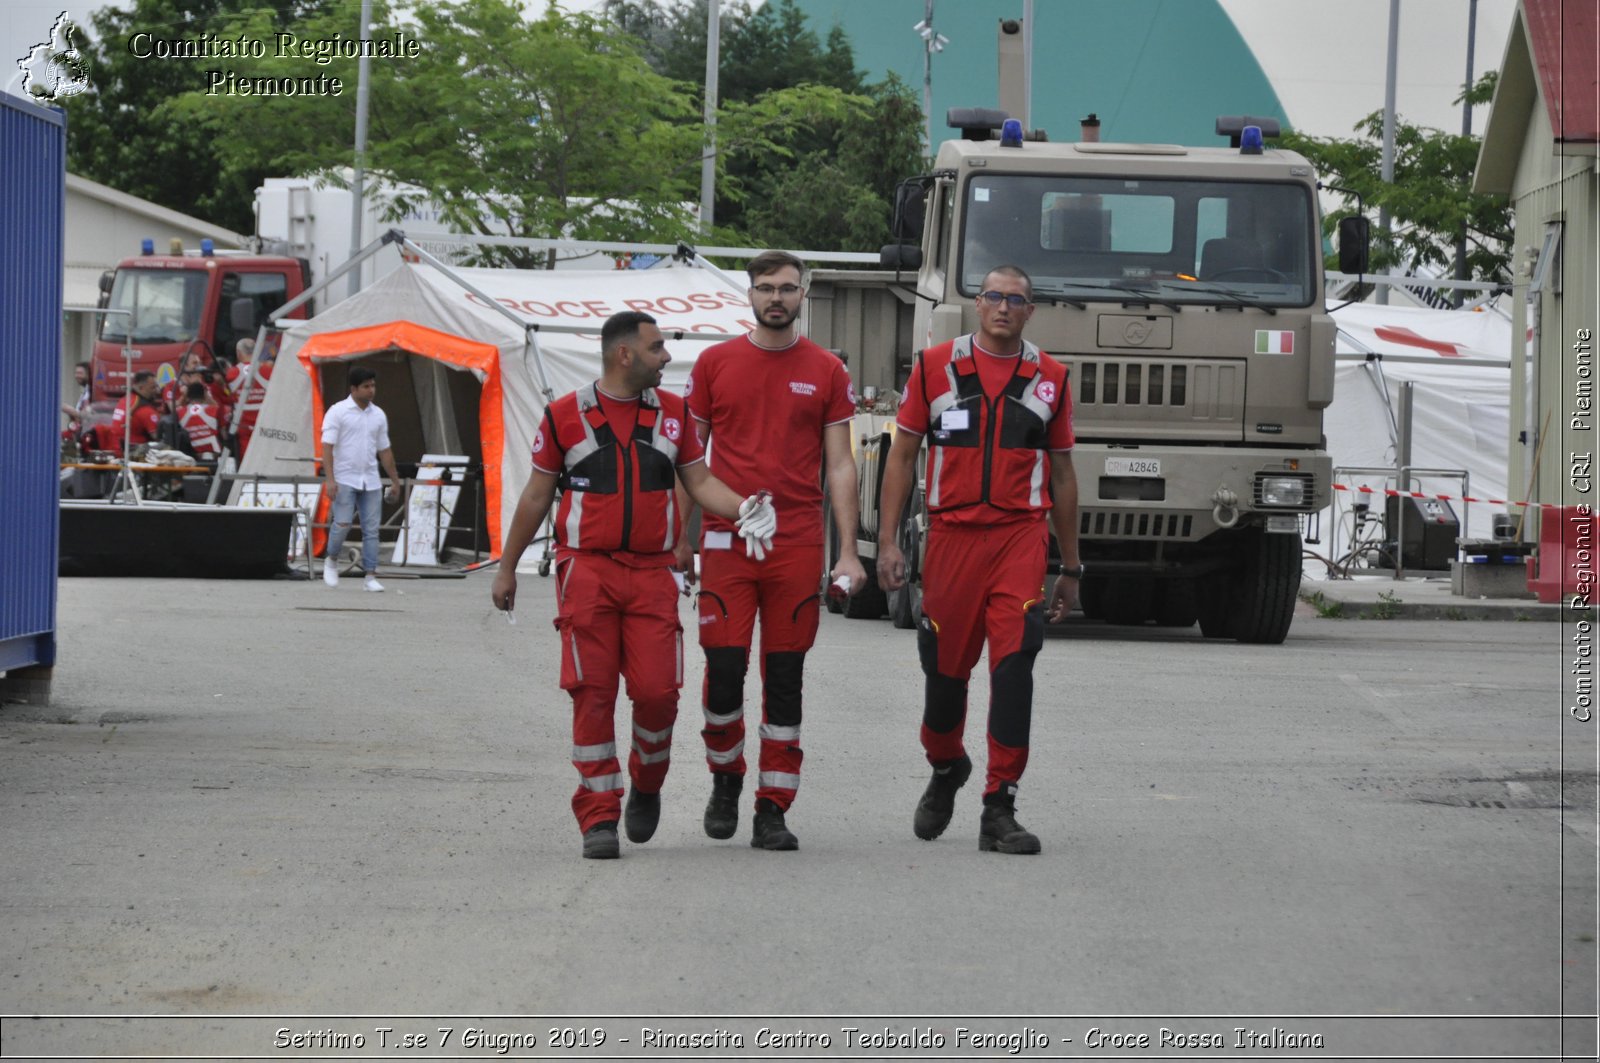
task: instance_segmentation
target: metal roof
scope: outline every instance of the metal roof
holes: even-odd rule
[[[1597,46],[1596,4],[1551,0],[1522,0],[1508,40],[1474,175],[1473,191],[1510,194],[1538,100],[1542,97],[1554,144],[1581,154],[1594,152],[1599,124],[1597,99]]]
[[[1566,0],[1523,0],[1522,7],[1531,48],[1549,118],[1557,142],[1594,143],[1600,139],[1600,37],[1597,33],[1600,5]]]

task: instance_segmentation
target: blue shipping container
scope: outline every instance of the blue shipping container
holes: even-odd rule
[[[0,244],[0,376],[0,671],[53,666],[56,648],[56,584],[59,512],[59,365],[62,343],[65,171],[65,115],[8,93],[0,93]],[[15,688],[14,674],[4,684]]]

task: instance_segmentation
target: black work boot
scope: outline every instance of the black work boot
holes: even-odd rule
[[[704,828],[707,835],[715,839],[730,839],[736,831],[738,822],[738,800],[742,791],[743,775],[720,772],[712,774],[713,791],[706,808],[704,818]]]
[[[586,859],[617,859],[620,855],[620,850],[616,821],[603,821],[583,833],[582,857]]]
[[[780,851],[790,851],[799,849],[798,839],[786,826],[784,813],[771,799],[757,800],[751,842],[752,848]]]
[[[952,818],[956,793],[967,781],[971,773],[972,765],[970,758],[964,754],[957,760],[944,762],[933,769],[932,777],[915,810],[914,831],[917,837],[924,840],[936,839],[944,832]]]
[[[653,837],[658,825],[661,805],[659,792],[653,793],[631,789],[628,795],[624,811],[624,824],[626,835],[629,841],[635,843],[645,843]]]
[[[985,797],[980,823],[979,850],[985,852],[996,852],[1010,854],[1037,854],[1042,850],[1039,839],[1020,825],[1015,818],[1014,794],[1003,791]]]

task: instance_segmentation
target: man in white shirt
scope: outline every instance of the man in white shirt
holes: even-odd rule
[[[325,555],[323,578],[328,586],[338,586],[337,560],[358,507],[362,534],[362,561],[366,591],[383,592],[383,585],[376,580],[382,500],[398,501],[401,489],[388,433],[386,415],[375,405],[376,373],[370,368],[355,365],[348,373],[349,397],[331,406],[324,415],[322,435],[325,489],[332,505],[330,534]],[[390,487],[386,493],[381,490],[380,461],[389,477]]]

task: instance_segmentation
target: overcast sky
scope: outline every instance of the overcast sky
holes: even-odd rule
[[[1316,136],[1346,136],[1359,118],[1383,105],[1389,0],[1219,0],[1259,60],[1298,129]],[[1466,42],[1470,0],[1400,0],[1401,17],[1396,109],[1409,121],[1454,131],[1460,128],[1460,111],[1451,104],[1466,76]],[[69,0],[3,0],[0,4],[0,57],[6,90],[21,91],[16,61],[43,39],[63,7],[87,25],[92,11],[103,5],[85,0],[81,8]],[[1515,7],[1515,0],[1478,0],[1474,76],[1500,65]],[[570,9],[598,7],[600,0],[561,0]],[[1046,7],[1070,4],[1070,0],[1035,0],[1041,20]],[[1480,108],[1474,117],[1474,131],[1481,133],[1486,109]]]

